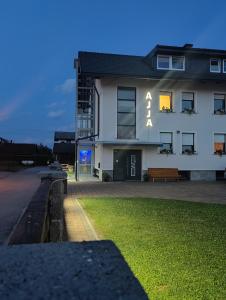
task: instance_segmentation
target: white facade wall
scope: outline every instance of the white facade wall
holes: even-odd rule
[[[214,133],[226,133],[226,115],[214,115],[214,92],[226,93],[226,84],[180,82],[174,83],[167,80],[156,81],[152,80],[118,79],[101,79],[96,82],[98,90],[100,94],[100,132],[99,141],[117,142],[117,87],[136,87],[136,138],[135,142],[160,142],[160,132],[173,132],[173,150],[174,154],[159,154],[158,147],[151,146],[135,147],[142,150],[142,170],[152,167],[168,167],[177,168],[180,170],[224,170],[226,167],[226,155],[220,156],[214,154]],[[101,150],[97,150],[95,161],[100,160],[102,170],[113,170],[113,149],[120,149],[120,146],[104,146]],[[193,155],[182,155],[182,132],[190,132],[195,133],[195,149],[197,153]],[[168,91],[173,93],[173,113],[167,113],[159,112],[159,95],[160,91]],[[190,114],[181,113],[182,107],[182,101],[181,96],[184,91],[190,91],[195,93],[195,114]],[[146,101],[146,93],[151,91],[152,99],[151,113],[152,127],[146,127],[146,118],[147,114]]]

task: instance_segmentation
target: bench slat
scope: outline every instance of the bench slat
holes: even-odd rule
[[[182,179],[182,176],[178,173],[178,169],[176,168],[150,168],[148,170],[148,174],[151,179],[152,179],[153,183],[155,179],[162,179],[166,181],[167,180],[175,180]]]

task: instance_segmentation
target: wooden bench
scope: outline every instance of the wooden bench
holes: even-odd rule
[[[167,181],[177,181],[182,179],[182,176],[178,173],[178,169],[176,168],[149,168],[148,171],[149,181],[155,182],[157,180],[162,180],[166,182]]]

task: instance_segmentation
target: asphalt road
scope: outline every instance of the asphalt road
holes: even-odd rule
[[[13,173],[0,172],[0,244],[3,244],[7,239],[18,220],[23,211],[27,206],[33,195],[37,189],[40,183],[40,179],[38,176],[38,172],[45,169],[45,167],[36,167]]]

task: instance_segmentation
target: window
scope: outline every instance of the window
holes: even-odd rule
[[[160,152],[161,154],[166,153],[164,154],[169,154],[173,152],[172,141],[172,133],[170,132],[160,132],[160,141],[162,145],[161,144]]]
[[[192,92],[183,92],[182,95],[182,112],[193,113],[194,113],[194,93]]]
[[[79,101],[78,104],[78,114],[91,114],[91,106],[89,102],[85,101]]]
[[[195,150],[194,152],[194,133],[182,133],[182,154],[194,154]]]
[[[226,73],[226,59],[224,59],[223,62],[223,73]]]
[[[129,88],[119,87],[118,90],[117,101],[118,105],[117,112],[117,138],[120,139],[134,139],[136,136],[136,89],[134,88]]]
[[[224,94],[214,94],[214,113],[217,114],[225,114],[225,109],[226,95]]]
[[[172,56],[172,69],[175,70],[184,70],[184,64],[185,58],[182,56]]]
[[[158,55],[157,58],[157,69],[168,70],[175,70],[184,71],[185,69],[185,57],[183,56],[174,56],[162,55]]]
[[[159,99],[159,110],[162,112],[172,112],[172,93],[170,92],[160,92]]]
[[[166,70],[170,69],[170,56],[159,56],[157,57],[158,63],[158,69],[168,69]]]
[[[214,153],[217,154],[224,154],[226,149],[225,147],[226,139],[226,134],[214,134]]]
[[[210,60],[210,72],[220,73],[221,71],[221,61],[222,60],[213,58],[211,59]]]

